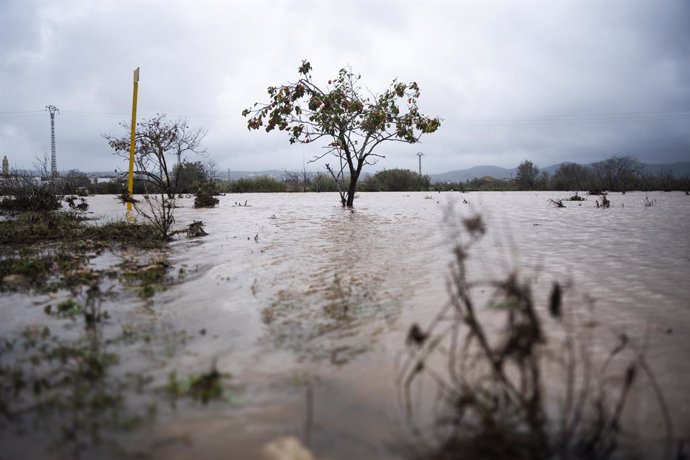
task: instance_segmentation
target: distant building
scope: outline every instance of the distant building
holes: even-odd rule
[[[3,157],[2,164],[2,175],[6,177],[9,176],[9,163],[7,158],[6,155]]]

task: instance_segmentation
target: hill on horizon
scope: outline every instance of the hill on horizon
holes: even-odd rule
[[[477,166],[466,169],[456,170],[438,174],[430,174],[431,183],[448,182],[463,182],[477,178],[488,176],[498,179],[509,179],[515,177],[518,168],[505,168],[487,165],[485,166]],[[670,172],[675,177],[686,177],[690,176],[690,161],[686,162],[680,162],[660,164],[646,163],[642,163],[645,173],[655,175],[666,172]],[[551,175],[564,163],[560,163],[539,169]],[[585,165],[590,167],[590,164]]]
[[[489,165],[482,165],[464,169],[455,170],[436,174],[428,174],[432,183],[447,182],[463,182],[488,176],[498,179],[510,179],[516,176],[517,168],[506,168]],[[271,169],[270,170],[250,171],[232,170],[218,171],[218,180],[235,180],[249,177],[268,176],[280,180],[284,179],[288,172],[293,173],[302,171]],[[648,163],[642,163],[645,172],[652,175],[669,172],[675,177],[690,177],[690,162],[681,162],[660,164]],[[107,177],[117,175],[113,172],[96,171],[86,173],[87,175]],[[563,162],[540,169],[552,175]],[[322,171],[308,171],[307,174],[311,177]],[[365,171],[365,174],[374,174],[379,171]]]

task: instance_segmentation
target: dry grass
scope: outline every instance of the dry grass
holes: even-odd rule
[[[407,341],[408,356],[399,374],[399,386],[403,403],[421,445],[417,457],[427,459],[579,459],[602,460],[611,458],[619,449],[623,425],[623,412],[633,386],[639,379],[648,378],[664,420],[668,445],[665,458],[672,458],[671,450],[672,429],[666,404],[642,353],[627,336],[621,335],[606,355],[596,354],[594,337],[601,332],[586,324],[582,313],[564,303],[564,286],[553,283],[547,309],[537,309],[530,282],[511,272],[503,279],[479,283],[471,281],[467,271],[468,252],[482,237],[486,230],[480,215],[462,221],[464,229],[454,245],[454,261],[448,281],[449,301],[425,329],[415,324],[410,329]],[[436,401],[430,411],[433,422],[431,427],[419,427],[421,399],[413,397],[413,388],[429,381],[434,382]]]

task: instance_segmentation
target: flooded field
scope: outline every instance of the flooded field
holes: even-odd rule
[[[482,214],[488,231],[469,256],[470,278],[483,279],[501,278],[514,269],[531,281],[541,310],[545,307],[554,280],[567,286],[568,305],[590,314],[612,338],[624,333],[640,346],[669,405],[675,436],[690,434],[690,237],[690,198],[682,193],[650,193],[647,207],[644,193],[610,194],[611,209],[595,209],[594,196],[556,209],[548,198],[566,198],[569,194],[520,192],[449,193],[361,193],[352,212],[341,208],[336,194],[251,194],[223,196],[215,209],[193,209],[191,198],[179,199],[175,215],[179,226],[202,220],[209,235],[198,239],[177,238],[168,249],[149,253],[106,252],[90,261],[90,265],[105,267],[126,263],[163,264],[167,270],[165,286],[144,293],[113,283],[114,295],[99,297],[99,306],[109,313],[102,333],[85,347],[99,350],[110,386],[85,403],[79,395],[94,389],[79,387],[76,379],[64,374],[65,391],[56,394],[47,424],[40,413],[27,421],[3,424],[1,458],[130,458],[259,458],[264,445],[281,436],[295,436],[320,459],[405,459],[408,445],[416,442],[400,400],[398,377],[405,352],[405,343],[411,324],[427,325],[448,300],[447,286],[454,224],[463,216]],[[42,331],[48,326],[51,337],[79,339],[80,324],[45,312],[70,295],[64,292],[0,293],[0,335],[15,345],[4,348],[3,366],[31,345],[54,361],[60,357],[39,341],[48,339]],[[657,407],[641,392],[625,409],[629,429],[650,433],[650,443],[657,439],[662,420]],[[221,398],[175,398],[182,386],[201,386],[184,376],[212,374],[222,381]],[[88,197],[92,214],[105,220],[124,217],[124,207],[111,196]],[[12,398],[10,371],[3,370],[3,399]],[[421,387],[415,404],[433,405],[433,395]]]

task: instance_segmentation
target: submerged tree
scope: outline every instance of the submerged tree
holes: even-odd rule
[[[343,206],[352,207],[357,183],[365,164],[373,164],[384,156],[373,151],[386,140],[413,144],[419,141],[422,134],[435,132],[441,125],[440,118],[426,117],[420,113],[417,104],[420,92],[417,82],[403,83],[394,80],[382,94],[367,96],[359,82],[361,76],[346,68],[340,70],[338,76],[322,88],[313,83],[311,72],[311,64],[304,60],[298,70],[299,78],[297,82],[268,88],[269,102],[262,104],[256,103],[241,113],[249,119],[247,125],[249,130],[257,130],[263,127],[267,133],[275,129],[288,132],[290,143],[312,143],[323,138],[328,141],[324,152],[315,156],[314,161],[329,155],[334,155],[339,164],[334,168],[326,163],[326,167],[338,184],[338,188]],[[350,178],[347,189],[343,191],[346,178]]]
[[[202,128],[191,128],[184,119],[168,120],[164,114],[158,114],[154,117],[137,122],[135,152],[135,169],[134,174],[161,191],[165,192],[171,198],[178,190],[178,184],[185,160],[185,155],[191,152],[199,154],[206,153],[201,144],[207,132]],[[125,123],[120,123],[127,133],[120,136],[114,136],[107,134],[103,136],[118,155],[129,158],[130,138],[129,131],[130,127]]]

